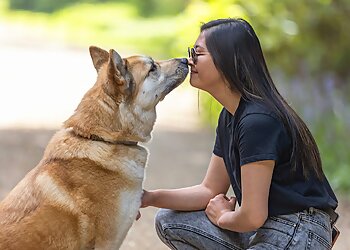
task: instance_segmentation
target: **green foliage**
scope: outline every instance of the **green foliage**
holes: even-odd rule
[[[204,1],[196,0],[192,0],[188,6],[184,14],[184,18],[189,26],[186,26],[186,34],[191,34],[192,44],[199,32],[199,26],[201,22],[206,22],[212,19],[232,17],[242,17],[248,20],[253,26],[260,39],[263,49],[269,63],[273,67],[277,67],[290,75],[298,74],[304,70],[316,77],[323,72],[331,72],[339,76],[340,82],[350,79],[350,72],[347,67],[350,56],[350,34],[347,27],[350,20],[350,2],[346,0],[311,0],[305,1],[283,0],[278,1],[272,0],[255,0],[251,1],[241,0],[208,0]]]
[[[95,45],[108,48],[114,48],[121,51],[124,54],[131,53],[150,54],[156,58],[181,57],[187,56],[185,47],[181,51],[174,49],[177,38],[176,36],[183,23],[180,17],[175,16],[171,17],[160,17],[148,18],[140,17],[137,8],[133,5],[120,2],[119,3],[77,4],[62,9],[51,14],[26,11],[18,11],[5,12],[3,16],[12,21],[30,24],[41,30],[45,30],[45,37],[58,37],[76,45],[86,47],[90,45]]]
[[[12,10],[26,10],[30,11],[39,12],[52,13],[68,6],[79,4],[101,4],[108,3],[112,4],[117,3],[122,3],[127,4],[136,8],[139,15],[144,17],[157,16],[162,16],[175,15],[179,13],[184,10],[187,4],[187,0],[179,0],[175,1],[171,0],[163,0],[161,1],[157,0],[9,0],[9,8]]]
[[[208,93],[204,92],[200,92],[199,96],[201,116],[204,122],[215,128],[217,125],[217,121],[219,117],[220,112],[222,109],[222,105],[209,95]]]
[[[273,66],[277,66],[292,75],[296,74],[305,69],[316,77],[321,72],[332,72],[338,74],[343,79],[347,79],[350,75],[348,70],[346,64],[350,57],[350,34],[347,30],[347,25],[350,21],[350,2],[347,0],[325,0],[295,1],[291,0],[275,1],[271,0],[249,1],[238,0],[237,3],[244,8],[248,18],[253,24],[257,31],[269,60]]]
[[[25,0],[10,0],[9,3],[9,8],[13,10],[28,10],[36,12],[43,12],[50,13],[56,10],[64,7],[72,3],[72,1],[68,0],[58,0],[60,1],[52,0],[29,0],[31,1]]]
[[[77,44],[85,46],[93,43],[98,45],[116,48],[121,48],[125,51],[131,51],[146,54],[151,54],[156,58],[171,54],[170,50],[179,21],[177,17],[168,18],[160,17],[151,19],[139,17],[136,9],[133,5],[123,3],[113,4],[98,4],[92,5],[86,4],[69,7],[55,13],[52,19],[57,27],[60,27],[61,30],[65,30],[70,41],[73,41]]]
[[[322,156],[323,167],[325,171],[327,176],[332,180],[333,187],[338,190],[349,191],[350,189],[349,175],[350,171],[350,156],[349,152],[350,144],[350,137],[347,129],[343,119],[335,115],[327,114],[326,119],[323,119],[317,123],[315,123],[312,130],[318,144],[321,156]],[[332,122],[325,122],[330,121]]]
[[[346,192],[350,190],[350,183],[343,173],[350,173],[350,154],[348,154],[350,146],[350,135],[348,132],[350,125],[350,104],[346,99],[344,95],[344,91],[340,91],[336,87],[334,78],[331,76],[320,82],[309,76],[296,76],[291,80],[287,78],[283,78],[275,72],[275,77],[278,87],[291,105],[303,119],[310,129],[318,145],[326,176],[330,178],[333,187],[338,190]]]
[[[161,0],[163,1],[155,0],[123,0],[126,2],[131,4],[135,6],[137,6],[138,12],[142,17],[164,16],[168,16],[175,15],[180,13],[184,10],[187,5],[187,0]]]

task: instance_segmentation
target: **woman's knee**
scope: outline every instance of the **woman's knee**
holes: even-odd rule
[[[173,210],[165,209],[159,209],[155,217],[155,226],[157,230],[158,233],[162,233],[163,236],[164,234],[164,229],[167,224],[176,222],[175,221],[174,214],[175,213]]]
[[[176,234],[176,230],[175,232],[168,226],[176,222],[177,220],[175,211],[167,209],[159,209],[155,217],[155,225],[158,236],[163,243],[167,245],[170,249],[178,249],[173,243],[174,239],[176,241],[178,237]]]
[[[156,230],[159,237],[166,245],[172,249],[184,249],[188,250],[199,249],[235,249],[234,244],[230,238],[226,231],[221,230],[210,222],[203,211],[182,212],[165,209],[160,209],[157,213],[155,217]]]
[[[155,217],[155,224],[156,230],[160,238],[171,240],[175,239],[177,240],[181,239],[186,238],[187,233],[189,225],[188,224],[189,222],[194,221],[194,217],[198,216],[196,212],[181,212],[168,209],[159,209]]]

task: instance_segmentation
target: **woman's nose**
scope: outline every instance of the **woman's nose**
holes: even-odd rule
[[[191,57],[190,57],[187,59],[188,65],[194,65],[193,61]]]

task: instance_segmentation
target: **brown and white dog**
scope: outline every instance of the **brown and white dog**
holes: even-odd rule
[[[8,195],[0,204],[0,249],[14,250],[49,249],[118,249],[137,215],[141,202],[143,177],[148,153],[146,149],[136,143],[148,141],[156,119],[156,105],[172,90],[183,82],[188,72],[187,59],[174,59],[156,62],[149,57],[141,56],[134,56],[122,59],[114,50],[106,51],[96,47],[90,47],[90,53],[98,75],[96,83],[84,96],[73,115],[65,122],[62,128],[53,137],[49,143],[40,162]]]

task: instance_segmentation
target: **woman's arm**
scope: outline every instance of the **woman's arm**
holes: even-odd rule
[[[241,166],[242,198],[242,203],[240,208],[236,209],[236,211],[232,211],[230,203],[219,195],[210,201],[206,209],[206,213],[212,222],[222,228],[238,232],[246,232],[255,230],[262,226],[268,217],[268,198],[275,161],[271,160],[267,160],[263,161],[255,162]]]
[[[229,188],[230,182],[223,159],[213,154],[211,158],[205,178],[201,184],[189,187],[177,189],[162,189],[150,191],[144,191],[141,207],[153,206],[155,207],[166,208],[175,210],[188,211],[200,210],[205,209],[210,199],[218,194],[222,193],[226,194]]]

